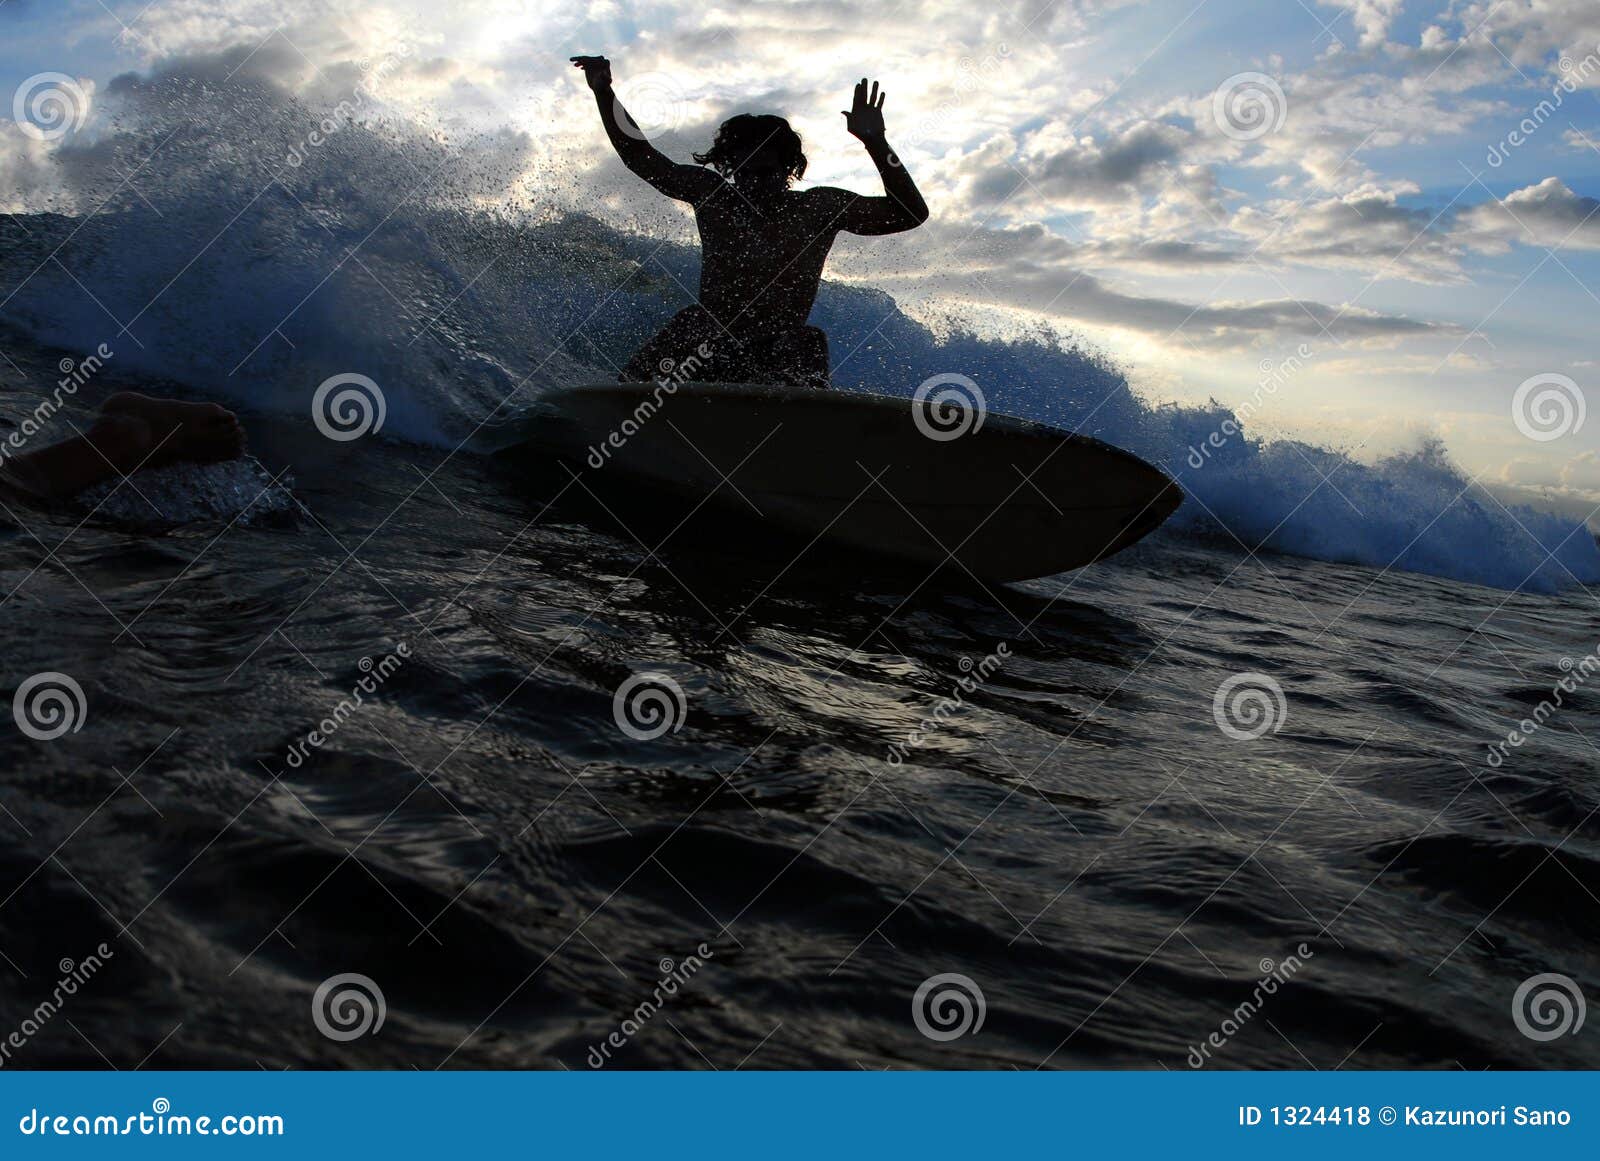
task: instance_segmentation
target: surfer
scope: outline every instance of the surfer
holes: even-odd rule
[[[604,130],[626,167],[661,192],[693,207],[703,249],[698,301],[678,313],[630,359],[619,379],[645,382],[663,376],[735,382],[774,382],[826,388],[829,370],[826,336],[807,323],[829,250],[839,230],[874,236],[910,230],[928,219],[928,207],[886,139],[883,115],[884,92],[864,77],[855,87],[851,110],[844,111],[847,130],[864,144],[882,179],[884,196],[865,196],[827,185],[794,191],[790,184],[804,174],[807,163],[799,136],[783,117],[740,113],[721,124],[708,151],[693,155],[698,166],[674,162],[651,145],[613,91],[610,62],[603,56],[573,56],[594,93]]]
[[[124,390],[107,399],[87,432],[34,451],[0,457],[0,480],[41,499],[68,498],[107,479],[180,461],[217,462],[242,456],[246,439],[236,416],[220,405],[156,398]]]

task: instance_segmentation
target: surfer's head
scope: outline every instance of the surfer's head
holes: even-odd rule
[[[693,155],[698,163],[710,166],[725,177],[741,185],[787,184],[803,175],[807,164],[800,137],[784,118],[773,115],[739,114],[726,120],[719,128],[710,150]]]

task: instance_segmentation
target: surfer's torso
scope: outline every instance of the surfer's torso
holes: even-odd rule
[[[805,325],[816,296],[825,262],[838,229],[813,191],[785,190],[757,201],[749,198],[732,184],[718,180],[718,187],[693,204],[702,245],[702,268],[698,302],[737,337],[791,330]]]

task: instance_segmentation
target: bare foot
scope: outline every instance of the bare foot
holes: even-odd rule
[[[215,403],[193,403],[169,399],[159,399],[130,392],[121,392],[107,400],[102,407],[103,414],[132,416],[147,423],[153,436],[154,450],[147,465],[152,467],[183,460],[207,463],[237,458],[244,452],[245,436],[237,416]]]

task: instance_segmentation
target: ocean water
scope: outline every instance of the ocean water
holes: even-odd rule
[[[7,692],[44,673],[70,677],[61,737],[0,730],[0,1028],[35,1026],[5,1066],[484,1067],[1583,1067],[1600,1062],[1592,1034],[1540,1038],[1572,991],[1600,994],[1597,751],[1600,552],[1584,527],[1478,494],[1437,446],[1371,465],[1326,448],[1235,438],[1198,470],[1186,454],[1229,416],[1224,410],[1149,405],[1106,358],[1048,335],[987,337],[955,318],[932,330],[871,289],[828,284],[813,319],[830,333],[840,387],[904,394],[936,372],[971,375],[994,410],[1049,420],[1119,444],[1170,470],[1189,498],[1166,528],[1116,559],[1074,574],[1000,588],[750,556],[714,539],[635,532],[501,453],[550,385],[605,378],[694,285],[680,223],[623,232],[544,197],[505,198],[495,141],[445,141],[402,125],[348,125],[286,165],[316,115],[268,87],[182,77],[114,85],[112,126],[64,155],[59,200],[0,223],[0,416],[17,431],[64,370],[104,344],[110,354],[36,439],[67,435],[116,387],[224,400],[242,412],[258,461],[298,502],[236,521],[201,502],[249,480],[173,479],[96,512],[6,504],[0,610]],[[383,428],[348,442],[327,438],[311,417],[315,388],[334,374],[364,374],[382,388]],[[682,693],[660,735],[618,712],[618,693],[643,678]],[[38,1005],[93,958],[95,971],[41,1021]]]

